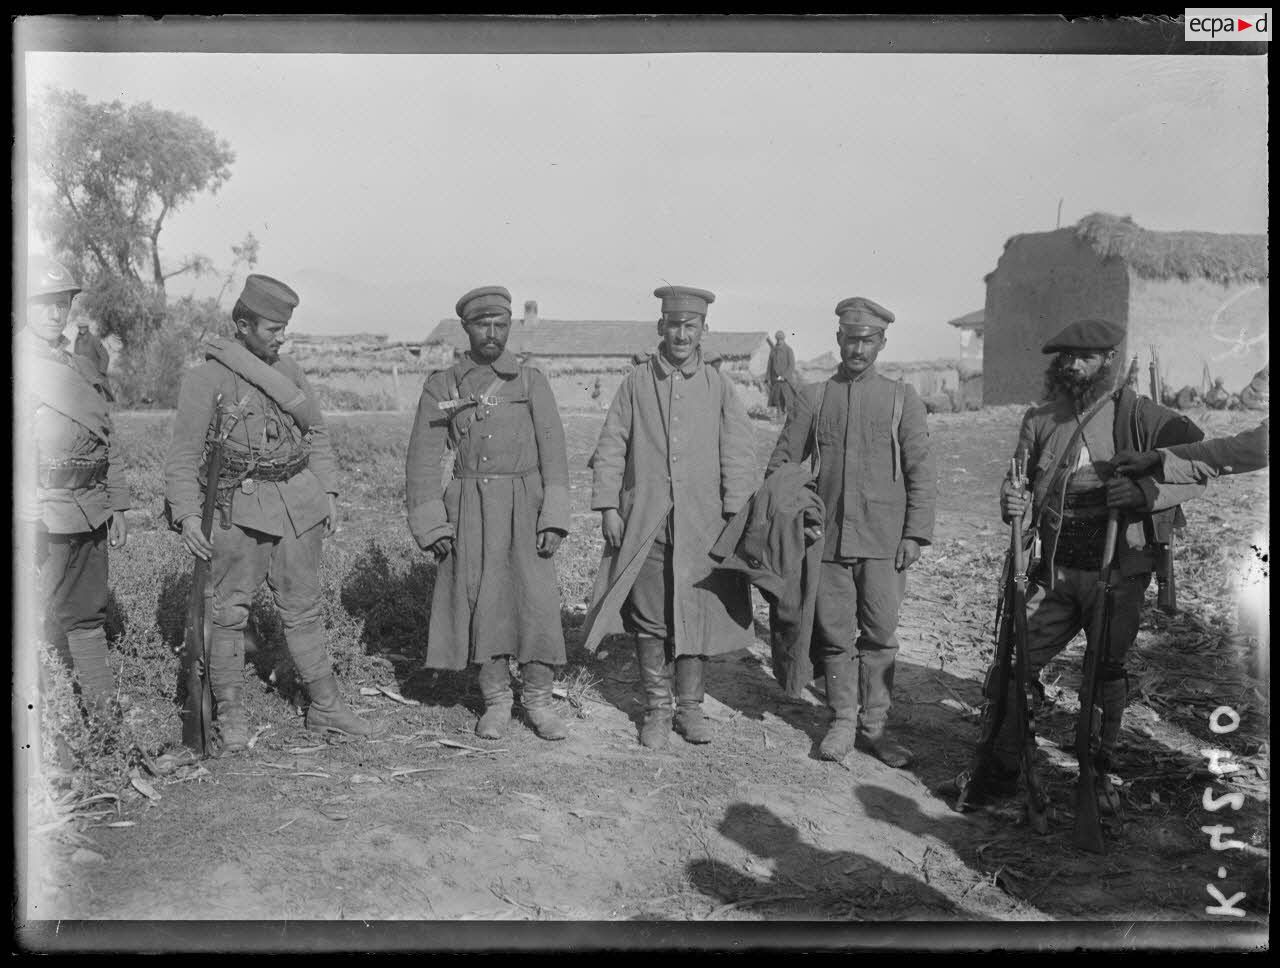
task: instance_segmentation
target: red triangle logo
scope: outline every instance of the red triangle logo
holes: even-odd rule
[[[1237,26],[1239,31],[1243,31],[1252,28],[1252,24],[1247,21],[1241,19],[1237,19]]]

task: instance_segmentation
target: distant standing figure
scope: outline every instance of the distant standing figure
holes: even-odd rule
[[[521,364],[505,349],[511,328],[511,296],[505,288],[491,285],[467,292],[455,306],[471,350],[449,369],[433,373],[426,381],[413,425],[406,462],[406,492],[409,527],[419,547],[430,552],[437,565],[427,637],[427,667],[456,670],[476,665],[485,709],[475,728],[481,739],[500,739],[510,722],[513,701],[509,658],[517,659],[523,683],[521,701],[528,722],[541,739],[560,740],[568,735],[552,704],[553,666],[566,663],[556,571],[552,558],[570,527],[567,454],[564,430],[550,385],[543,372]],[[442,489],[440,466],[447,447],[456,454],[452,481]]]
[[[72,350],[76,355],[84,357],[90,361],[100,375],[102,384],[106,384],[110,357],[102,341],[89,330],[89,319],[82,317],[77,321],[77,333]]]
[[[785,332],[780,330],[775,333],[776,343],[766,338],[772,348],[768,363],[767,377],[768,385],[768,405],[777,408],[783,416],[791,409],[795,387],[795,358],[793,349],[785,343]]]

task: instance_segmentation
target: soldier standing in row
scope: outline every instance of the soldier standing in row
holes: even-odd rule
[[[670,285],[654,291],[662,301],[659,352],[635,367],[623,380],[609,410],[590,464],[595,469],[591,508],[600,511],[606,547],[585,628],[585,648],[594,649],[605,635],[624,629],[634,636],[646,701],[640,739],[647,748],[665,747],[673,725],[673,665],[675,686],[674,728],[690,743],[708,743],[713,737],[702,709],[706,657],[745,647],[752,642],[749,588],[740,574],[714,570],[709,551],[727,520],[747,503],[755,487],[752,433],[747,415],[729,380],[703,358],[700,348],[712,292]]]
[[[855,296],[836,305],[841,368],[828,381],[803,387],[780,435],[766,471],[819,454],[818,491],[827,512],[820,538],[824,541],[814,629],[815,642],[822,657],[827,700],[834,717],[819,750],[824,759],[841,761],[859,740],[884,763],[898,768],[909,764],[912,753],[892,739],[887,729],[898,644],[896,629],[906,586],[906,573],[932,539],[936,493],[935,464],[929,447],[925,407],[912,386],[877,374],[874,362],[886,343],[885,330],[896,316],[869,299]]]
[[[323,538],[334,533],[338,521],[335,464],[318,402],[299,364],[278,352],[299,296],[276,278],[250,274],[232,312],[236,339],[211,338],[206,344],[206,361],[188,372],[182,382],[165,472],[166,513],[190,554],[211,561],[212,627],[209,674],[224,751],[245,749],[248,739],[242,692],[244,677],[244,632],[254,594],[265,578],[280,612],[289,653],[309,693],[306,728],[355,736],[370,735],[370,725],[352,713],[340,696],[325,642],[319,571]],[[218,481],[204,481],[204,462],[216,405],[234,422]],[[200,525],[203,490],[209,485],[218,488],[217,511],[210,539],[203,535]]]
[[[541,739],[560,740],[566,736],[565,726],[552,708],[553,666],[566,663],[557,578],[552,557],[570,526],[565,434],[548,380],[539,370],[520,364],[506,349],[511,323],[511,296],[505,288],[494,286],[471,290],[455,306],[470,344],[470,353],[447,370],[430,374],[421,396],[405,461],[408,523],[416,542],[438,562],[427,639],[427,667],[451,669],[477,665],[485,710],[475,729],[480,738],[500,739],[510,721],[512,704],[509,658],[517,659],[523,682],[521,702],[530,724]],[[454,455],[452,481],[442,489],[441,462],[447,447]]]
[[[1014,488],[1007,479],[1001,487],[1000,504],[1003,522],[1032,515],[1023,532],[1037,536],[1044,553],[1031,575],[1027,599],[1029,706],[1034,709],[1043,700],[1039,672],[1083,629],[1088,636],[1095,610],[1104,606],[1096,592],[1109,511],[1119,509],[1121,529],[1114,560],[1121,577],[1113,592],[1107,642],[1100,645],[1098,675],[1100,726],[1092,741],[1102,811],[1114,813],[1119,801],[1108,777],[1127,699],[1126,655],[1136,639],[1145,592],[1172,529],[1183,525],[1180,503],[1204,493],[1203,484],[1157,484],[1149,478],[1132,479],[1114,474],[1114,461],[1119,452],[1140,452],[1200,441],[1204,434],[1187,418],[1124,387],[1114,391],[1116,349],[1124,338],[1124,329],[1107,321],[1088,319],[1069,324],[1042,348],[1054,357],[1046,372],[1046,402],[1026,411],[1014,455],[1026,467],[1030,494]],[[967,790],[967,802],[978,804],[1016,794],[1020,757],[1017,725],[1007,716],[996,738],[991,758],[943,785],[940,792],[955,795]],[[984,719],[996,708],[998,677],[987,674]]]
[[[117,688],[107,658],[108,548],[123,548],[128,537],[124,512],[129,508],[129,495],[122,468],[114,459],[114,430],[105,385],[96,368],[86,359],[68,352],[63,334],[74,296],[81,291],[68,269],[50,260],[34,260],[28,275],[28,314],[25,328],[18,334],[24,393],[19,398],[19,440],[35,453],[18,461],[18,518],[34,528],[35,561],[40,570],[41,601],[49,606],[56,626],[51,635],[65,661],[67,651],[78,678],[81,700],[88,712],[99,717],[108,713]]]

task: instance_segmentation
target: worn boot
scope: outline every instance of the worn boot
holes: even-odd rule
[[[567,735],[566,726],[554,710],[552,702],[553,672],[551,666],[538,662],[529,662],[520,666],[523,683],[521,700],[527,720],[538,736],[545,740],[563,740]]]
[[[475,732],[481,739],[498,740],[504,735],[511,718],[512,698],[508,657],[503,655],[488,660],[481,665],[478,680],[485,707],[484,712],[476,724]]]
[[[637,636],[636,643],[637,655],[645,698],[645,710],[640,733],[640,741],[646,748],[657,749],[666,747],[669,741],[672,721],[672,664],[667,661],[666,644],[662,639]]]
[[[216,702],[216,719],[222,751],[226,753],[242,751],[248,748],[248,725],[246,713],[242,700],[242,684],[219,687],[215,687],[214,694]]]
[[[104,627],[84,630],[78,629],[67,632],[66,639],[80,687],[81,703],[91,718],[102,720],[110,718],[116,691],[114,675],[107,661],[107,641]]]
[[[819,754],[822,759],[839,762],[843,760],[853,748],[855,741],[858,697],[857,686],[857,668],[851,656],[841,654],[824,657],[824,675],[827,705],[832,710],[833,720],[820,745]]]
[[[703,713],[705,660],[702,656],[687,655],[677,657],[674,664],[675,693],[677,706],[673,722],[674,730],[691,744],[709,744],[713,738],[710,722]]]
[[[369,723],[355,715],[341,698],[335,677],[330,673],[307,684],[310,701],[305,717],[306,728],[313,731],[330,732],[362,738],[372,735],[373,729]]]
[[[238,752],[248,747],[248,723],[243,703],[244,661],[244,641],[242,632],[215,628],[210,645],[210,667],[208,671],[210,685],[216,704],[216,719],[223,752]]]
[[[895,741],[888,732],[886,724],[890,708],[897,647],[876,645],[862,639],[859,643],[857,662],[858,666],[859,717],[858,744],[891,768],[901,768],[910,763],[912,756],[910,750]]]
[[[1096,763],[1098,801],[1100,813],[1106,816],[1114,816],[1119,813],[1121,805],[1119,794],[1112,783],[1109,775],[1112,770],[1116,743],[1122,723],[1123,714],[1127,701],[1127,682],[1125,677],[1099,682],[1101,717],[1098,741]]]

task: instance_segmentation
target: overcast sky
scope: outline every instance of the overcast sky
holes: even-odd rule
[[[160,244],[169,262],[195,250],[226,263],[230,246],[252,230],[262,243],[259,270],[295,284],[302,299],[292,327],[299,332],[385,332],[395,339],[419,339],[473,285],[505,284],[517,302],[536,298],[544,317],[654,320],[658,309],[651,290],[664,282],[701,286],[718,293],[708,323],[721,330],[786,329],[802,359],[833,347],[836,302],[849,295],[869,296],[897,313],[884,357],[902,360],[958,355],[958,338],[945,321],[983,306],[984,284],[1009,235],[1054,229],[1060,198],[1064,226],[1095,210],[1125,214],[1150,229],[1266,232],[1267,68],[1263,58],[924,54],[333,55],[27,53],[27,97],[48,83],[81,91],[92,101],[144,102],[195,115],[235,149],[232,177],[216,196],[201,195],[168,220]]]

